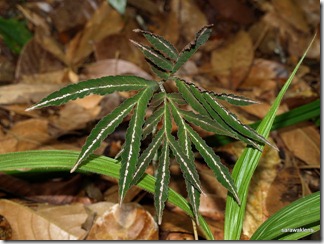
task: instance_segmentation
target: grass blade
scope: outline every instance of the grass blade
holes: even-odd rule
[[[232,196],[228,196],[226,202],[225,218],[224,231],[224,240],[239,240],[241,234],[247,199],[248,187],[252,176],[257,166],[262,153],[258,150],[251,148],[246,148],[236,163],[234,168],[232,172],[232,176],[238,188],[238,193],[241,200],[242,204],[239,206]],[[314,37],[304,54],[294,69],[288,80],[282,88],[274,102],[269,111],[256,130],[259,134],[266,138],[268,137],[278,109],[281,101],[291,82],[301,64],[313,41],[315,37]]]
[[[35,151],[27,151],[4,154],[0,154],[0,172],[5,172],[9,174],[17,173],[21,174],[29,172],[35,172],[64,171],[69,171],[78,157],[79,152],[63,150]],[[78,168],[76,171],[83,173],[93,173],[106,175],[114,178],[119,179],[120,163],[114,159],[103,156],[90,155],[85,164]],[[194,217],[189,204],[184,198],[173,190],[169,188],[168,201],[181,209],[192,218]],[[137,185],[150,193],[154,193],[154,187],[156,180],[155,178],[146,174]],[[214,238],[212,233],[206,222],[200,214],[199,217],[199,226],[204,235],[207,240],[213,240]],[[24,169],[24,172],[20,171],[16,169]]]
[[[320,219],[320,192],[316,192],[303,198],[297,200],[285,207],[281,209],[273,215],[268,218],[255,232],[252,236],[250,240],[274,240],[281,239],[292,240],[296,240],[300,238],[313,233],[312,231],[307,232],[285,232],[285,230],[290,229],[304,228],[310,229],[319,225]]]

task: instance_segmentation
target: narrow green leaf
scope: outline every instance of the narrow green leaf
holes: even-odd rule
[[[69,170],[77,159],[79,152],[63,150],[35,150],[35,151],[13,152],[15,153],[0,154],[0,171],[9,174],[27,174],[30,172],[40,172],[38,173],[54,171],[69,171]],[[92,155],[87,159],[87,163],[78,168],[76,172],[85,173],[92,173],[106,175],[114,178],[119,179],[120,167],[120,163],[114,159],[103,156]],[[173,190],[169,188],[168,200],[170,203],[178,207],[191,217],[193,217],[193,214],[187,201],[180,195]],[[156,180],[153,176],[146,174],[145,175],[138,184],[139,187],[151,193],[154,193],[154,188]],[[207,240],[213,240],[214,238],[209,226],[201,215],[199,215],[199,226]]]
[[[252,140],[256,141],[260,143],[264,143],[269,145],[275,149],[278,150],[278,148],[274,145],[273,145],[267,140],[256,132],[256,131],[249,127],[249,126],[245,125],[238,120],[235,115],[230,112],[224,107],[219,103],[213,99],[211,95],[207,93],[202,94],[206,100],[209,104],[219,115],[227,124],[239,133],[246,137],[250,138]]]
[[[139,181],[143,176],[147,167],[152,160],[158,149],[161,145],[162,140],[164,135],[164,128],[160,129],[162,130],[159,130],[152,140],[148,147],[146,148],[139,158],[136,166],[136,170],[133,177],[132,185],[138,183]]]
[[[247,200],[248,188],[253,174],[257,166],[262,153],[263,152],[255,150],[252,148],[246,148],[236,163],[234,168],[232,172],[232,176],[235,182],[238,187],[238,193],[243,203],[239,206],[230,195],[228,196],[226,202],[225,220],[224,227],[224,240],[238,240],[240,237],[242,229],[246,206]],[[268,137],[278,109],[281,101],[290,84],[294,77],[311,45],[315,38],[315,35],[314,37],[304,54],[294,69],[288,80],[282,88],[267,114],[258,127],[256,131],[261,135],[266,138]]]
[[[193,151],[192,151],[190,138],[187,130],[185,121],[182,118],[179,111],[173,102],[171,100],[170,104],[171,106],[171,110],[175,121],[178,127],[178,139],[180,147],[185,149],[184,150],[185,154],[188,158],[191,163],[190,162],[190,166],[195,164]],[[199,223],[198,220],[198,213],[200,202],[200,193],[189,181],[185,180],[186,187],[189,199],[196,221],[197,225]]]
[[[148,59],[146,57],[146,60],[149,64],[151,69],[155,75],[163,80],[168,80],[170,76],[170,74],[165,71],[157,66],[152,62]]]
[[[239,204],[240,204],[240,200],[238,195],[236,189],[234,182],[231,176],[230,175],[229,170],[221,163],[220,159],[215,153],[206,143],[199,135],[198,133],[193,130],[190,126],[187,126],[187,129],[190,135],[190,137],[193,143],[207,164],[212,170],[219,182],[227,189],[232,193],[238,203]]]
[[[109,114],[101,119],[93,129],[87,139],[81,151],[78,159],[71,171],[72,172],[92,153],[98,148],[103,140],[116,129],[116,128],[122,121],[130,112],[135,105],[138,100],[143,94],[145,90],[140,92],[134,96],[128,99],[115,109]]]
[[[212,31],[212,26],[214,25],[208,25],[204,27],[196,34],[195,40],[187,45],[180,53],[178,58],[173,68],[172,73],[174,73],[191,57],[199,48],[202,45],[208,40]]]
[[[284,230],[291,229],[295,229],[302,228],[308,226],[307,228],[312,228],[309,226],[317,226],[320,221],[320,192],[316,192],[305,197],[301,198],[297,200],[285,207],[281,209],[273,215],[268,218],[254,233],[251,238],[251,240],[273,240],[285,238],[288,235],[293,234],[289,231]],[[308,234],[312,234],[311,230]],[[298,235],[293,238],[298,238]],[[302,232],[299,234],[303,234]]]
[[[209,91],[209,95],[210,94],[217,99],[223,100],[231,104],[240,106],[244,106],[253,104],[257,104],[260,102],[256,101],[255,101],[245,97],[232,94],[224,94],[226,93],[219,94],[212,92],[210,93]]]
[[[203,115],[197,114],[190,111],[179,110],[183,118],[188,121],[188,122],[200,127],[205,130],[216,134],[229,136],[234,138],[237,139],[237,136],[229,131],[227,130],[226,130],[213,120],[209,117],[207,117]]]
[[[133,44],[141,50],[146,58],[148,59],[155,65],[163,70],[167,71],[171,71],[173,67],[173,64],[167,59],[162,55],[153,49],[147,46],[141,44],[133,40],[130,40]]]
[[[159,108],[155,111],[153,113],[145,122],[144,126],[143,127],[143,139],[145,139],[154,129],[160,121],[162,117],[164,110],[162,106],[161,108]]]
[[[239,133],[230,126],[222,119],[218,113],[213,110],[209,104],[205,99],[203,95],[205,93],[200,92],[196,87],[185,84],[185,86],[187,86],[192,93],[207,110],[210,117],[213,118],[217,124],[225,129],[223,130],[227,130],[232,133],[234,138],[236,137],[237,138],[241,141],[248,144],[248,145],[252,145],[255,148],[260,149],[259,145],[254,142],[248,138],[247,138]]]
[[[209,114],[205,108],[196,98],[192,93],[187,85],[185,81],[178,78],[175,78],[176,85],[180,93],[187,103],[196,111],[203,115],[208,116],[209,116]]]
[[[160,224],[161,226],[162,220],[163,211],[168,195],[168,186],[170,179],[170,172],[169,167],[170,163],[169,152],[169,147],[167,141],[165,141],[162,147],[162,151],[161,155],[159,159],[159,163],[158,170],[156,176],[157,182],[156,180],[155,189],[154,203],[155,207],[159,226]]]
[[[150,102],[150,109],[154,110],[160,105],[161,105],[164,100],[166,93],[164,92],[157,92],[159,93],[155,93],[152,98]]]
[[[171,116],[168,104],[165,102],[164,118],[164,122],[166,138],[171,149],[176,158],[185,179],[189,181],[195,188],[201,192],[200,182],[199,180],[199,176],[196,169],[194,164],[189,160],[184,151],[175,139],[171,133]]]
[[[146,108],[153,94],[153,89],[145,89],[138,99],[137,105],[135,109],[134,113],[130,121],[129,126],[126,132],[125,146],[123,151],[121,155],[121,171],[120,175],[122,176],[119,181],[119,186],[120,202],[121,204],[126,193],[129,188],[133,178],[133,174],[135,173],[136,166],[139,154],[142,135],[142,128],[144,121],[145,114]]]
[[[178,57],[178,52],[174,46],[169,42],[162,37],[158,35],[154,34],[150,32],[138,29],[135,29],[134,32],[138,33],[142,33],[144,36],[151,44],[155,49],[161,52],[170,58],[174,60],[176,60]]]
[[[179,105],[183,105],[187,104],[186,102],[181,95],[182,94],[176,93],[168,93],[167,96],[168,99],[175,103]]]
[[[49,95],[43,99],[35,105],[27,109],[28,110],[50,106],[56,106],[78,98],[82,98],[86,96],[91,94],[106,95],[112,93],[116,91],[121,91],[140,90],[149,87],[153,87],[157,85],[156,81],[147,80],[139,77],[133,76],[109,76],[96,79],[92,79],[69,85]]]

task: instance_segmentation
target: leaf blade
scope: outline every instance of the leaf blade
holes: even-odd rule
[[[195,40],[187,45],[180,53],[178,58],[172,70],[172,74],[173,74],[190,58],[199,48],[202,45],[208,40],[212,31],[212,26],[214,25],[208,25],[206,26],[205,26],[197,32],[196,37],[195,35]]]
[[[164,38],[160,36],[147,31],[142,30],[138,29],[135,29],[134,32],[143,34],[144,36],[150,43],[153,47],[169,57],[170,58],[174,60],[176,60],[178,57],[178,52],[174,46],[168,41],[164,39]]]
[[[146,79],[134,76],[109,76],[96,79],[92,79],[69,85],[59,90],[54,92],[43,99],[35,105],[27,109],[26,111],[49,106],[55,106],[63,104],[69,101],[84,97],[90,94],[106,95],[112,93],[116,91],[122,91],[139,90],[157,85],[155,81],[146,80]]]
[[[126,132],[125,146],[123,151],[121,154],[121,174],[120,172],[121,177],[119,183],[119,190],[120,202],[121,204],[125,195],[131,184],[133,178],[132,177],[135,170],[136,165],[140,149],[141,140],[142,134],[142,128],[144,121],[145,114],[146,108],[153,94],[153,89],[145,89],[142,93],[139,98],[133,115],[130,121],[129,126]]]

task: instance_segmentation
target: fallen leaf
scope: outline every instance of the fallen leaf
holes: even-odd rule
[[[243,234],[249,238],[262,223],[269,217],[269,213],[266,204],[266,198],[272,198],[276,203],[278,198],[273,197],[269,191],[273,182],[277,176],[277,169],[281,161],[279,157],[279,152],[269,146],[265,146],[263,153],[258,166],[252,177],[248,193],[248,197],[247,201],[245,218],[243,224]]]
[[[106,76],[123,75],[127,74],[131,75],[135,75],[146,79],[152,79],[152,76],[150,75],[146,72],[136,65],[132,63],[125,60],[119,59],[104,59],[106,60],[101,60],[94,63],[88,65],[84,67],[83,75],[88,79],[92,78],[96,78]]]
[[[71,66],[75,66],[80,65],[83,60],[92,52],[95,51],[93,47],[94,43],[99,41],[110,35],[117,33],[123,28],[124,22],[121,16],[117,11],[113,9],[108,5],[107,1],[103,1],[101,5],[95,12],[89,20],[86,25],[83,31],[79,32],[71,41],[68,45],[66,54],[68,62]]]
[[[86,219],[87,216],[84,212],[83,216],[77,216],[75,212],[76,208],[73,208],[66,212],[65,219],[58,221],[56,220],[52,221],[49,219],[38,214],[38,213],[27,207],[12,201],[3,199],[0,202],[0,214],[4,216],[8,221],[11,226],[12,230],[12,240],[75,240],[82,239],[85,233],[85,231],[81,229],[81,223]],[[63,212],[59,211],[51,217],[59,216],[57,215]],[[76,223],[77,221],[82,222],[80,223]],[[73,227],[78,226],[75,228]]]
[[[289,128],[281,129],[279,133],[280,136],[284,142],[287,148],[298,158],[302,160],[308,165],[316,165],[316,166],[320,165],[320,135],[317,128],[312,124],[304,123],[306,124],[295,126],[290,126]]]
[[[4,216],[0,215],[0,240],[10,240],[12,237],[12,230],[10,225],[8,221]]]
[[[254,53],[251,39],[248,33],[244,31],[240,31],[233,39],[228,41],[228,44],[222,47],[217,49],[212,52],[211,60],[212,68],[212,74],[216,76],[223,86],[230,89],[235,90],[240,84],[247,75],[249,71],[253,61]]]
[[[266,205],[267,211],[270,216],[275,213],[282,208],[301,197],[302,191],[301,179],[299,173],[298,167],[286,167],[279,171],[276,177],[272,183],[268,191],[268,194],[266,198]]]
[[[133,203],[127,203],[122,205],[116,204],[113,206],[97,219],[91,229],[86,239],[89,240],[158,240],[158,227],[153,218],[144,208],[137,204]]]

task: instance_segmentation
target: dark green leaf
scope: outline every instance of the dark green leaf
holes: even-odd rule
[[[206,100],[209,104],[227,124],[239,133],[246,137],[251,139],[260,143],[264,143],[269,145],[275,149],[278,150],[278,148],[274,145],[273,145],[267,140],[256,132],[255,130],[248,126],[243,124],[237,119],[235,115],[230,112],[224,107],[219,103],[213,99],[211,95],[207,93],[203,93],[203,95]]]
[[[153,113],[146,121],[143,127],[143,139],[145,139],[154,129],[157,125],[158,123],[161,119],[164,111],[163,107],[162,107],[153,112]]]
[[[202,45],[208,40],[212,31],[212,26],[214,25],[208,25],[204,27],[196,34],[195,40],[187,45],[180,53],[178,58],[173,68],[172,73],[174,73],[191,57],[199,48]]]
[[[130,40],[133,44],[141,50],[146,58],[148,59],[155,65],[163,70],[167,71],[171,71],[173,67],[173,64],[167,59],[162,55],[153,49],[147,46],[141,44],[133,40]]]
[[[179,105],[183,105],[187,104],[186,102],[181,95],[182,94],[176,93],[168,93],[167,96],[169,100],[173,100],[171,101]]]
[[[196,98],[203,104],[204,108],[206,108],[208,112],[210,117],[214,119],[217,124],[232,133],[234,138],[236,137],[237,138],[243,142],[248,143],[246,144],[251,145],[255,148],[258,148],[259,150],[259,145],[254,142],[248,138],[247,138],[239,133],[230,126],[222,119],[218,113],[214,111],[205,99],[203,95],[205,93],[200,92],[196,87],[185,84]]]
[[[164,132],[164,128],[162,128],[162,129],[158,131],[156,135],[153,137],[152,141],[149,145],[144,151],[139,158],[136,167],[136,172],[134,173],[133,180],[132,184],[137,184],[138,182],[144,174],[146,169],[156,153],[161,144],[163,138]]]
[[[165,132],[169,145],[172,150],[173,154],[175,155],[176,159],[180,166],[180,167],[185,179],[189,181],[195,188],[201,192],[200,182],[199,180],[199,176],[195,167],[195,166],[189,159],[186,155],[184,151],[175,139],[171,133],[171,117],[169,107],[167,103],[165,103],[164,122],[165,128],[166,128]]]
[[[238,96],[233,94],[229,94],[221,93],[223,94],[218,94],[211,92],[211,93],[209,92],[212,96],[218,99],[223,100],[231,104],[240,106],[244,106],[254,104],[258,104],[259,102],[252,100],[248,98],[242,96]]]
[[[158,170],[156,176],[157,181],[156,182],[155,187],[154,206],[155,204],[156,213],[158,221],[158,224],[161,225],[162,219],[163,210],[168,196],[168,186],[170,179],[170,173],[169,166],[170,162],[169,155],[169,147],[167,141],[165,141],[162,147],[162,151],[161,155],[159,159],[159,163]]]
[[[202,104],[198,101],[192,93],[189,88],[186,84],[185,81],[178,79],[180,78],[175,78],[175,81],[178,89],[180,93],[187,103],[195,110],[201,114],[207,116],[209,116],[208,112],[206,110]]]
[[[192,111],[188,111],[180,110],[180,112],[183,118],[188,121],[188,122],[200,127],[205,130],[216,134],[229,136],[237,139],[236,135],[225,129],[221,126],[215,121],[210,118],[211,117],[206,117],[206,116],[194,113]]]
[[[190,137],[193,143],[207,164],[212,170],[220,183],[227,189],[232,193],[238,203],[240,204],[240,200],[237,193],[235,185],[231,176],[227,168],[221,163],[220,159],[215,153],[198,134],[198,133],[193,130],[190,126],[187,126],[187,129],[190,135]]]
[[[165,73],[167,72],[163,70],[158,67],[148,59],[145,60],[149,63],[150,67],[154,74],[155,74],[160,78],[163,80],[168,80],[170,76],[169,73]]]
[[[178,57],[178,52],[174,46],[169,42],[162,37],[158,35],[154,34],[150,32],[137,29],[136,29],[133,31],[138,33],[138,32],[142,33],[145,37],[151,44],[155,49],[161,52],[170,58],[174,60],[176,60]]]
[[[153,94],[153,89],[145,89],[141,94],[138,99],[137,105],[133,115],[130,121],[129,126],[126,132],[125,146],[123,151],[121,155],[121,171],[120,175],[122,176],[119,181],[119,185],[120,203],[121,203],[126,193],[129,188],[132,181],[134,175],[139,154],[140,150],[140,144],[142,136],[142,128],[144,121],[145,114],[146,108]]]
[[[50,106],[56,106],[78,98],[82,98],[90,94],[106,95],[112,93],[116,91],[121,91],[140,90],[149,87],[153,87],[157,85],[156,81],[147,80],[139,77],[133,76],[109,76],[100,78],[84,81],[74,84],[69,85],[49,95],[43,99],[38,103],[26,110],[30,110]]]
[[[134,96],[130,98],[125,101],[108,115],[101,119],[94,128],[91,132],[82,148],[81,152],[77,161],[71,171],[72,172],[91,154],[98,148],[103,140],[116,129],[117,126],[121,123],[123,119],[132,109],[135,105],[138,100],[143,94],[145,90],[140,92]]]
[[[22,47],[32,38],[32,34],[27,28],[25,23],[20,21],[16,19],[5,19],[1,17],[0,18],[0,36],[8,47],[9,47],[11,51],[17,54],[21,51]]]

